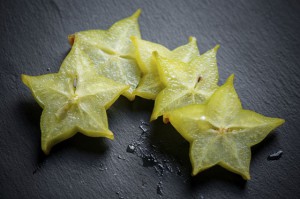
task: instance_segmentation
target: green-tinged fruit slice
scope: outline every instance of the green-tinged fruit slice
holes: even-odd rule
[[[73,136],[75,133],[80,132],[88,136],[95,137],[105,137],[113,140],[113,134],[108,128],[108,123],[106,113],[106,109],[125,91],[130,87],[116,82],[107,78],[97,75],[94,67],[91,61],[87,55],[79,49],[78,45],[75,44],[63,63],[64,69],[58,73],[36,76],[32,76],[22,75],[22,81],[28,86],[36,100],[44,110],[41,117],[41,126],[42,138],[41,136],[42,150],[48,155],[53,145],[58,143]]]
[[[142,97],[146,99],[150,99],[154,100],[159,92],[164,88],[163,84],[161,82],[159,77],[156,63],[152,54],[152,52],[156,51],[162,56],[172,60],[179,61],[187,63],[197,56],[199,56],[199,52],[196,39],[193,37],[189,37],[189,42],[185,45],[179,47],[171,51],[163,46],[152,42],[140,39],[137,37],[131,37],[133,43],[135,47],[137,61],[139,65],[142,72],[142,78],[137,88],[134,93],[138,96]]]
[[[166,58],[155,52],[154,53],[155,58],[157,63],[158,71],[161,81],[165,87],[157,96],[155,102],[154,109],[150,120],[156,120],[159,116],[164,115],[164,122],[167,124],[168,118],[163,114],[170,111],[187,105],[194,104],[200,104],[205,103],[214,92],[217,88],[218,76],[218,72],[216,56],[217,51],[220,46],[216,46],[216,47],[199,56],[194,57],[191,61],[187,63]]]
[[[139,38],[141,37],[138,22],[138,18],[141,12],[140,8],[131,16],[121,20],[112,25],[108,30],[91,30],[79,32],[69,36],[70,45],[76,40],[81,43],[82,50],[88,55],[96,67],[98,74],[99,74],[118,82],[130,86],[130,87],[123,95],[132,101],[135,97],[133,93],[137,86],[140,80],[141,73],[135,58],[134,47],[130,39],[131,35]]]
[[[180,108],[168,113],[167,116],[170,122],[175,128],[190,144],[190,157],[193,169],[192,175],[195,175],[202,171],[215,165],[219,165],[231,171],[240,175],[246,180],[250,180],[249,166],[250,168],[251,152],[250,147],[260,142],[273,130],[284,123],[284,119],[266,117],[252,111],[242,109],[241,103],[234,88],[233,81],[234,76],[232,74],[228,79],[224,85],[218,88],[205,105],[191,105]]]

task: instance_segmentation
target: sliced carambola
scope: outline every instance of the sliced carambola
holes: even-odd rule
[[[141,73],[136,61],[134,50],[134,47],[130,39],[131,35],[139,38],[141,37],[138,22],[138,18],[141,12],[139,9],[131,16],[121,20],[112,25],[108,30],[90,30],[78,32],[68,37],[71,44],[76,40],[80,40],[82,49],[90,58],[95,65],[98,73],[99,74],[123,84],[131,86],[123,95],[127,97],[130,101],[136,97],[133,93],[137,86],[140,80]]]
[[[190,157],[193,169],[192,175],[195,175],[200,172],[217,164],[231,171],[241,175],[246,180],[250,179],[249,169],[251,157],[251,152],[250,147],[260,142],[274,129],[284,123],[284,119],[266,117],[252,111],[242,109],[241,103],[235,90],[233,84],[233,75],[228,78],[224,85],[218,88],[209,100],[207,104],[203,105],[190,105],[175,110],[166,114],[174,128],[190,143]]]
[[[217,88],[218,76],[218,71],[216,55],[219,45],[199,56],[194,57],[191,61],[187,63],[164,57],[154,51],[158,71],[161,81],[165,87],[156,97],[154,108],[151,118],[153,120],[167,112],[191,104],[200,104],[205,103]],[[168,122],[168,118],[164,116],[164,122]]]
[[[161,82],[159,77],[157,68],[156,63],[152,54],[152,52],[156,51],[162,56],[170,59],[187,63],[193,59],[194,57],[199,56],[199,50],[198,50],[196,38],[190,36],[188,44],[179,47],[171,51],[165,47],[159,44],[137,38],[138,37],[132,37],[132,39],[135,49],[137,61],[139,65],[142,72],[142,78],[137,88],[134,93],[138,96],[146,99],[150,99],[154,100],[159,92],[164,88]]]
[[[41,139],[42,150],[48,155],[53,145],[71,137],[78,132],[80,132],[88,136],[95,137],[105,137],[113,140],[113,134],[108,128],[108,123],[106,113],[106,109],[125,91],[130,87],[104,77],[97,75],[93,64],[87,55],[75,44],[62,65],[64,69],[58,73],[49,74],[38,76],[32,76],[22,75],[22,81],[28,86],[36,100],[43,109],[40,125],[42,134]]]

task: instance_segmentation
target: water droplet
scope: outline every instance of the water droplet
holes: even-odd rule
[[[145,122],[146,121],[141,120],[141,124],[148,126],[150,126],[149,123]]]
[[[166,164],[166,166],[169,172],[173,173],[173,169],[170,164]]]
[[[157,185],[157,194],[162,195],[163,195],[163,190],[162,181],[160,181]]]
[[[159,175],[159,176],[163,176],[164,170],[164,166],[160,163],[158,164],[156,165],[158,166],[155,166],[156,173],[160,174]]]
[[[154,155],[152,154],[148,155],[146,155],[142,156],[143,164],[144,167],[152,167],[157,164],[157,161]]]
[[[117,194],[119,199],[124,199],[124,197],[122,196],[120,196],[120,191],[116,192],[116,194]]]
[[[118,154],[118,159],[125,160],[125,158],[119,155]]]
[[[144,133],[148,132],[149,131],[149,127],[150,125],[148,123],[141,120],[141,123],[139,127],[143,132]]]
[[[283,153],[283,152],[284,151],[281,150],[277,151],[278,152],[272,154],[268,156],[267,160],[276,160],[280,159]]]
[[[149,131],[149,129],[144,125],[140,125],[139,128],[145,133]]]
[[[129,153],[134,153],[135,151],[135,146],[133,144],[129,144],[127,147],[126,151]]]
[[[158,166],[162,171],[164,168],[165,167],[161,164],[158,164]]]
[[[101,171],[107,170],[107,167],[103,167],[105,166],[101,163],[99,169]]]

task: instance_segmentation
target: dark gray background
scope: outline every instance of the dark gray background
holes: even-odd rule
[[[300,150],[299,106],[300,4],[297,0],[201,1],[194,0],[142,1],[96,1],[67,0],[35,1],[0,0],[0,92],[1,96],[0,169],[0,198],[233,198],[300,198],[300,173],[299,168]],[[232,72],[236,74],[235,86],[245,108],[253,110],[268,116],[286,118],[286,123],[253,149],[251,167],[251,180],[246,182],[238,175],[231,173],[220,167],[214,167],[194,177],[190,177],[191,169],[188,154],[188,143],[169,125],[164,125],[160,119],[151,124],[148,131],[144,133],[140,127],[142,121],[148,121],[154,102],[138,98],[132,103],[122,96],[108,111],[110,128],[115,134],[115,141],[99,138],[90,138],[79,134],[53,148],[49,156],[44,156],[40,148],[40,136],[39,119],[42,110],[34,100],[29,91],[20,81],[20,74],[38,75],[58,71],[60,65],[70,48],[66,38],[68,34],[87,29],[105,29],[118,20],[130,15],[139,7],[143,10],[140,20],[140,27],[144,39],[160,43],[172,49],[187,42],[188,35],[197,37],[200,51],[204,52],[218,44],[222,45],[217,55],[221,85]],[[282,149],[283,155],[278,161],[268,161],[267,156]],[[137,145],[135,154],[126,152],[126,147],[132,143]]]

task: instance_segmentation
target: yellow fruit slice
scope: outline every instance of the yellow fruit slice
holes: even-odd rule
[[[151,117],[151,121],[156,119],[165,113],[178,108],[191,104],[200,104],[205,103],[214,92],[217,88],[218,76],[218,71],[216,58],[216,54],[219,46],[216,47],[199,56],[194,57],[191,61],[187,63],[163,57],[156,52],[154,52],[158,68],[158,71],[161,81],[165,87],[157,96],[155,100],[154,110]],[[167,124],[168,118],[164,116],[164,122]]]
[[[131,35],[139,38],[141,37],[138,22],[138,18],[141,12],[140,8],[131,16],[121,20],[112,25],[108,30],[91,30],[79,32],[69,36],[69,40],[72,45],[76,39],[81,43],[81,48],[90,58],[96,67],[98,74],[106,77],[123,84],[131,86],[123,95],[132,101],[135,97],[133,93],[137,86],[140,80],[141,73],[135,58],[134,47],[130,39]]]
[[[251,157],[251,152],[250,147],[262,141],[271,131],[284,123],[284,119],[266,117],[252,111],[242,109],[241,103],[234,88],[233,81],[234,76],[232,74],[228,79],[224,85],[218,88],[205,105],[191,105],[180,108],[168,113],[167,116],[174,127],[190,144],[190,157],[193,168],[192,176],[200,172],[217,164],[229,170],[242,176],[244,179],[249,180],[250,178],[249,170]]]
[[[179,47],[171,51],[163,46],[152,42],[140,39],[137,37],[131,37],[136,50],[136,58],[142,72],[142,78],[137,88],[134,93],[138,96],[142,97],[146,99],[150,99],[154,100],[159,92],[164,88],[161,82],[159,77],[157,68],[156,63],[152,54],[152,52],[157,51],[161,56],[166,57],[170,59],[187,63],[197,56],[199,56],[199,52],[196,39],[190,36],[188,44]]]
[[[107,78],[97,75],[92,62],[86,54],[80,50],[78,44],[74,44],[72,49],[62,64],[63,70],[58,73],[36,76],[32,76],[22,75],[22,81],[28,86],[36,100],[44,110],[41,117],[41,129],[42,135],[41,140],[42,150],[48,155],[53,145],[58,143],[73,136],[75,133],[80,132],[88,136],[95,137],[106,137],[113,140],[113,134],[108,128],[107,116],[105,111],[123,92],[130,87],[116,82]]]

